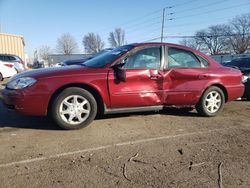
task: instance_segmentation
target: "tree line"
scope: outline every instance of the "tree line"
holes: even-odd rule
[[[68,55],[79,52],[79,48],[77,43],[75,39],[71,34],[67,33],[66,33],[61,36],[61,37],[57,39],[57,44],[55,49],[58,53]],[[97,34],[91,32],[84,35],[82,42],[83,45],[86,53],[93,54],[98,52],[104,49],[105,44],[101,37]],[[125,32],[124,30],[120,28],[116,28],[114,31],[109,33],[109,37],[108,40],[110,44],[111,47],[114,48],[125,44]],[[40,57],[45,60],[48,60],[48,57],[52,50],[49,46],[45,45],[44,45],[40,47],[39,52]]]
[[[236,54],[241,54],[245,53],[250,52],[250,13],[244,14],[237,16],[228,23],[226,24],[221,24],[209,26],[208,28],[197,31],[194,36],[189,37],[191,38],[186,38],[180,41],[181,44],[191,47],[212,55],[227,54],[235,53]]]
[[[207,28],[197,31],[196,31],[194,36],[187,36],[182,40],[178,42],[182,44],[199,50],[205,53],[213,55],[224,54],[229,54],[233,53],[240,54],[250,52],[250,13],[237,16],[228,23],[224,24],[212,25]],[[77,43],[74,37],[67,32],[57,39],[57,44],[55,49],[58,53],[67,55],[79,52],[79,48]],[[86,53],[93,54],[98,52],[104,49],[105,44],[100,35],[90,32],[83,36],[82,44],[83,44]],[[109,33],[108,41],[111,47],[114,48],[125,44],[125,31],[121,28],[116,28],[115,30]],[[46,45],[40,47],[39,54],[42,59],[47,60],[49,54],[53,51],[50,47]]]

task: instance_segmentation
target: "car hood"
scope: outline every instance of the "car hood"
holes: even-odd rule
[[[104,70],[102,69],[98,69],[90,68],[78,65],[73,65],[75,66],[56,67],[45,68],[27,71],[22,73],[20,73],[13,77],[11,80],[17,79],[23,77],[31,77],[36,79],[40,79],[52,77],[71,76],[75,75],[92,74],[96,74],[103,73]]]

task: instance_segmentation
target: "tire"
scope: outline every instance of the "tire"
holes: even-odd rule
[[[0,81],[4,80],[3,79],[3,77],[1,73],[0,74]]]
[[[64,90],[52,101],[52,105],[50,111],[50,115],[57,125],[62,128],[67,130],[71,130],[83,128],[90,124],[94,119],[97,113],[97,104],[95,99],[91,93],[81,88],[76,87],[72,87]]]
[[[219,113],[223,110],[225,102],[225,95],[221,89],[215,86],[211,86],[213,87],[210,87],[205,91],[200,99],[199,103],[196,105],[196,109],[199,114],[203,116],[210,117],[216,116]]]

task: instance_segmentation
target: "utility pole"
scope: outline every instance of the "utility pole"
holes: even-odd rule
[[[164,32],[165,18],[165,9],[167,8],[163,8],[163,12],[162,23],[161,38],[161,42],[163,42],[163,36],[164,38],[163,34],[164,36]]]

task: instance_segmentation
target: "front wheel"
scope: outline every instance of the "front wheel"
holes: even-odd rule
[[[211,86],[213,87],[210,87],[205,91],[200,99],[199,103],[196,105],[196,109],[198,113],[204,116],[211,117],[215,116],[220,112],[221,112],[224,106],[225,100],[225,96],[222,90],[219,88],[215,86]]]
[[[94,119],[96,115],[97,111],[97,106],[96,101],[92,94],[82,88],[72,87],[73,88],[68,88],[66,89],[56,97],[52,103],[50,114],[51,115],[53,120],[57,123],[57,125],[64,129],[70,130],[75,129],[79,129],[85,127],[91,123]]]

